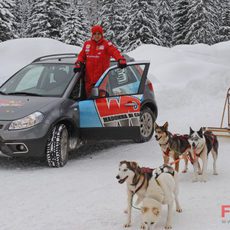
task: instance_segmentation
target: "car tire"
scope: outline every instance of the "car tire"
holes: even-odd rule
[[[49,167],[63,167],[66,163],[68,160],[68,146],[69,138],[68,131],[65,125],[63,124],[57,124],[52,130],[48,139],[47,145],[46,148],[46,156]]]
[[[138,139],[134,140],[135,142],[140,143],[146,142],[150,140],[151,139],[154,132],[154,127],[155,117],[153,112],[149,107],[145,107],[141,109],[140,114],[140,135]]]

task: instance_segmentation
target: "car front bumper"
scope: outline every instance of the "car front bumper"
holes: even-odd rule
[[[33,127],[27,129],[17,130],[8,130],[8,125],[5,123],[0,131],[0,151],[4,154],[9,156],[28,157],[41,157],[45,155],[45,150],[47,142],[48,134],[48,125],[44,124],[39,124]]]
[[[47,137],[43,137],[45,138],[35,139],[31,139],[27,140],[23,139],[11,141],[5,140],[0,139],[0,151],[4,154],[9,156],[28,157],[41,157],[45,155],[45,150],[47,141]]]

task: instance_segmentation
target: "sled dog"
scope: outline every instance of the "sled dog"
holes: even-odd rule
[[[146,193],[141,206],[141,214],[142,220],[141,229],[150,230],[159,220],[161,216],[162,210],[162,205],[166,204],[168,207],[167,214],[167,218],[165,226],[165,229],[171,229],[172,226],[174,199],[176,204],[176,212],[182,212],[178,199],[178,185],[177,172],[175,171],[174,177],[168,173],[164,173],[160,174],[158,178],[154,180],[150,180]],[[158,183],[159,178],[163,183]]]
[[[216,136],[210,131],[204,131],[201,127],[199,131],[194,131],[190,126],[190,132],[188,140],[190,144],[191,148],[191,150],[190,157],[193,162],[194,169],[194,173],[193,180],[194,182],[198,181],[198,173],[201,174],[201,181],[206,182],[207,180],[206,176],[207,170],[208,153],[211,151],[213,158],[213,174],[217,176],[216,162],[218,155],[218,141]],[[198,167],[198,159],[200,158],[202,162],[202,168],[201,172],[199,172]]]
[[[180,158],[183,158],[185,162],[185,167],[184,165],[183,173],[187,172],[188,164],[187,154],[189,153],[190,149],[190,145],[188,141],[188,135],[184,135],[174,134],[174,135],[170,132],[168,130],[168,122],[166,122],[163,126],[159,126],[156,122],[154,126],[155,132],[155,137],[159,144],[163,153],[163,156],[164,164],[169,164],[169,161],[171,157],[175,163],[175,169],[178,173],[179,171],[179,164]]]
[[[174,187],[177,188],[178,182],[175,172],[172,167],[166,165],[161,167],[157,169],[143,168],[140,167],[137,162],[131,161],[121,161],[119,165],[119,171],[116,177],[120,184],[126,182],[127,186],[127,208],[125,211],[127,214],[127,220],[123,227],[129,227],[131,224],[131,218],[132,200],[134,195],[137,195],[137,199],[134,205],[138,205],[142,202],[146,195],[146,191],[149,196],[153,193],[154,198],[156,193],[162,198],[164,202],[168,203],[170,207],[169,216],[167,220],[167,226],[171,226],[171,213],[172,197],[171,190],[167,187],[172,185],[170,184],[174,184]],[[176,194],[175,198],[178,210],[182,210],[181,209],[178,202],[177,195]],[[142,223],[141,227],[142,229],[146,226]],[[167,176],[162,176],[163,174],[167,174]],[[171,179],[165,179],[169,177]],[[177,190],[175,188],[175,193]],[[170,181],[173,180],[173,182]]]

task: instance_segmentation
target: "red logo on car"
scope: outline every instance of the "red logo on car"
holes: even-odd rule
[[[120,97],[106,98],[101,98],[96,100],[96,106],[98,110],[99,114],[100,117],[111,116],[111,115],[122,114],[139,112],[140,105],[140,101],[138,98],[130,96],[124,96]]]

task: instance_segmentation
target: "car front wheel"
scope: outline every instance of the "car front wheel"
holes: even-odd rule
[[[154,126],[155,118],[153,113],[151,109],[147,107],[144,107],[140,112],[140,137],[136,140],[135,141],[139,143],[141,143],[146,142],[150,140],[153,134],[154,130]]]
[[[68,131],[65,125],[63,124],[57,124],[52,130],[47,142],[46,151],[47,162],[50,168],[51,167],[63,167],[66,163],[68,160],[68,142],[69,140]]]

